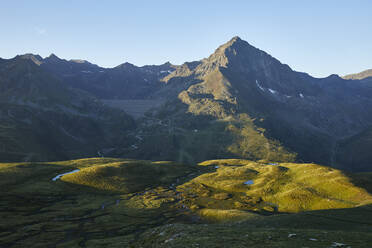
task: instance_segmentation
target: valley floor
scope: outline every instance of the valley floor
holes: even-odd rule
[[[313,164],[273,163],[262,163],[235,159],[206,161],[197,165],[187,165],[164,161],[156,162],[125,159],[94,158],[88,159],[46,163],[16,163],[0,164],[0,247],[372,247],[372,173],[346,175],[338,170]]]

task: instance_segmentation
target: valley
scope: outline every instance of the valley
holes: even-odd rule
[[[144,117],[145,113],[154,108],[157,108],[161,106],[165,101],[160,99],[158,100],[102,100],[104,104],[105,104],[113,108],[117,108],[122,110],[124,111],[135,118],[139,118]]]

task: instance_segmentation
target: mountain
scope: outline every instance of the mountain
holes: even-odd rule
[[[101,99],[141,99],[145,98],[152,92],[157,90],[163,85],[159,80],[166,75],[173,71],[175,67],[168,62],[162,65],[156,66],[157,65],[138,67],[129,63],[124,63],[116,67],[107,69],[95,65],[83,60],[72,60],[68,61],[57,57],[53,54],[48,57],[40,61],[40,66],[57,77],[68,86],[84,90]]]
[[[51,74],[40,67],[42,59],[38,56],[30,55],[26,55],[7,60],[0,60],[0,122],[0,138],[1,144],[0,153],[1,161],[41,161],[68,159],[86,156],[96,156],[106,150],[110,150],[115,142],[123,142],[129,129],[135,127],[132,118],[121,111],[106,107],[94,97],[83,91],[69,88]]]
[[[372,145],[372,126],[350,137],[340,140],[335,151],[337,154],[336,158],[337,158],[336,164],[342,169],[346,170],[357,171],[370,171],[371,169],[370,161],[372,160],[372,156],[370,152]]]
[[[352,82],[334,75],[321,79],[314,78],[304,73],[294,71],[268,54],[252,46],[238,36],[221,46],[209,57],[200,61],[185,64],[176,68],[176,70],[163,79],[165,86],[157,92],[152,93],[151,97],[167,97],[168,102],[155,112],[152,116],[162,120],[163,126],[159,125],[155,128],[162,129],[161,137],[152,136],[150,143],[143,142],[143,147],[150,147],[152,142],[162,142],[156,153],[146,154],[146,148],[140,151],[145,158],[157,157],[155,159],[170,158],[188,161],[192,159],[200,160],[212,158],[237,157],[259,160],[294,161],[312,161],[335,166],[335,149],[339,140],[356,134],[371,126],[372,120],[372,90],[360,81]]]
[[[11,87],[14,83],[3,83],[3,98],[9,103],[31,107],[29,99],[37,100],[38,107],[53,106],[53,112],[61,113],[61,107],[69,109],[70,113],[78,111],[94,112],[98,109],[111,109],[99,112],[105,114],[105,118],[111,117],[117,121],[122,118],[125,123],[133,123],[123,110],[135,118],[135,124],[122,125],[123,132],[129,135],[109,147],[114,152],[110,155],[141,159],[162,160],[174,160],[189,163],[217,158],[243,158],[255,160],[291,162],[295,161],[315,162],[345,169],[369,170],[370,166],[366,163],[361,167],[350,166],[339,152],[349,138],[357,136],[372,126],[372,84],[366,83],[368,79],[358,80],[344,79],[335,74],[325,78],[314,78],[305,73],[294,71],[290,67],[238,37],[234,38],[219,47],[208,58],[179,65],[165,64],[138,67],[127,62],[113,68],[103,68],[83,60],[64,60],[53,54],[45,58],[36,55],[28,54],[17,57],[10,61],[27,61],[36,72],[29,73],[25,70],[19,72],[3,67],[3,78],[14,77],[14,81],[25,84],[20,91]],[[26,79],[29,75],[33,75],[33,82],[29,88]],[[110,111],[118,111],[122,114],[114,117]],[[84,105],[77,103],[82,99],[89,103]],[[105,127],[102,132],[115,133]],[[2,59],[0,64],[11,63]]]
[[[369,77],[372,77],[372,69],[368,69],[370,70],[366,70],[359,73],[351,74],[347,75],[343,77],[344,79],[359,80],[365,79]]]
[[[128,62],[113,68],[102,68],[84,60],[65,60],[53,55],[45,58],[31,54],[19,55],[12,59],[0,59],[0,220],[0,246],[9,247],[33,246],[48,247],[226,247],[369,247],[371,240],[372,172],[370,151],[372,147],[372,90],[370,78],[350,80],[334,75],[324,78],[314,78],[305,73],[294,71],[290,67],[238,37],[233,38],[219,47],[207,58],[178,65],[166,64],[137,67]]]

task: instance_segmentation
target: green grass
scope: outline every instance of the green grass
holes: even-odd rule
[[[244,223],[232,225],[215,225],[184,225],[180,224],[164,226],[150,230],[141,235],[139,239],[133,244],[133,247],[171,247],[175,248],[180,247],[224,247],[243,248],[247,247],[260,248],[288,248],[309,247],[313,248],[318,247],[334,247],[335,242],[345,244],[343,247],[348,247],[369,248],[372,241],[372,234],[367,232],[341,230],[343,231],[328,230],[285,228],[280,229],[255,227],[249,221]],[[289,234],[296,234],[295,236],[289,237]]]
[[[352,184],[351,179],[338,170],[327,167],[311,164],[280,163],[273,165],[245,160],[231,159],[227,160],[213,160],[200,163],[201,166],[213,168],[213,172],[205,173],[176,188],[187,196],[185,202],[189,207],[198,206],[195,210],[203,216],[201,208],[208,208],[208,219],[212,219],[211,209],[215,209],[216,213],[214,217],[218,220],[222,218],[218,216],[221,210],[229,210],[234,209],[247,210],[263,214],[269,214],[266,212],[295,212],[326,209],[350,208],[368,204],[372,204],[372,196],[364,189]],[[229,198],[222,201],[214,196],[221,193],[230,194]],[[253,185],[244,185],[247,180],[253,180]],[[246,213],[242,212],[242,217]]]
[[[270,139],[265,136],[265,128],[260,128],[254,124],[254,119],[250,118],[247,114],[241,114],[226,127],[226,131],[231,132],[234,137],[234,142],[227,148],[231,153],[243,158],[254,160],[278,161],[287,162],[292,162],[296,160],[296,154],[287,150],[280,142],[274,139]]]
[[[138,161],[133,161],[130,160],[92,166],[86,168],[82,168],[80,172],[64,176],[62,180],[69,183],[87,186],[99,190],[103,190],[120,193],[130,193],[142,191],[147,187],[155,187],[161,185],[169,185],[179,177],[190,171],[190,167],[183,165],[170,162],[160,162]]]
[[[301,244],[308,246],[318,244],[322,247],[329,247],[331,240],[342,242],[357,248],[359,243],[368,241],[371,237],[366,233],[371,232],[371,196],[367,191],[372,189],[372,176],[367,173],[346,176],[340,171],[312,164],[301,164],[283,163],[276,166],[239,159],[216,160],[206,161],[196,165],[185,165],[166,161],[155,162],[126,159],[93,158],[67,161],[43,163],[0,163],[0,247],[175,247],[192,247],[195,243],[203,247],[222,247],[233,239],[232,247],[297,247]],[[57,175],[74,170],[80,168],[79,172],[67,175],[56,181],[50,180]],[[287,239],[288,232],[296,232],[299,239]],[[319,238],[319,243],[308,242],[307,237]],[[242,184],[247,180],[254,180],[254,184],[250,186]],[[322,232],[328,232],[329,236],[324,236]]]

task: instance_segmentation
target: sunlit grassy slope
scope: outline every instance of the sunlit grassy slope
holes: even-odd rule
[[[351,183],[351,179],[338,170],[314,164],[274,163],[258,163],[245,160],[231,159],[227,160],[217,160],[205,161],[198,165],[213,168],[213,172],[205,173],[176,188],[185,195],[184,200],[185,204],[204,218],[213,221],[224,221],[251,218],[252,214],[247,211],[265,214],[280,212],[296,212],[314,210],[344,208],[350,208],[372,203],[372,197],[365,189],[357,187]]]
[[[372,179],[369,173],[348,176],[337,170],[313,164],[275,163],[262,163],[236,159],[206,161],[197,165],[185,165],[172,162],[156,162],[124,159],[93,158],[68,161],[44,163],[0,163],[0,247],[131,247],[161,247],[173,244],[164,241],[170,239],[175,240],[181,238],[175,247],[191,246],[196,239],[204,246],[208,244],[215,248],[220,235],[232,235],[240,242],[235,248],[245,244],[252,246],[262,244],[263,237],[274,235],[271,227],[276,226],[276,235],[283,234],[272,247],[283,247],[293,243],[293,247],[302,243],[286,238],[287,232],[296,232],[304,237],[308,235],[321,235],[323,229],[339,230],[328,237],[342,237],[353,245],[363,235],[362,241],[371,238],[363,233],[372,231],[371,212],[372,197],[369,193],[372,188]],[[249,242],[241,241],[236,235],[243,235],[243,230],[253,236]],[[51,180],[56,176],[76,169],[80,171],[66,175],[55,181]],[[344,236],[346,227],[360,233],[354,235]],[[161,226],[173,223],[184,223],[173,228],[173,225]],[[200,232],[200,239],[195,236],[193,231]],[[186,233],[191,239],[184,237],[178,233]],[[347,223],[344,228],[340,223]],[[208,222],[208,228],[203,225]]]
[[[88,186],[94,189],[122,193],[130,193],[142,191],[147,187],[153,187],[164,184],[169,184],[189,171],[190,171],[190,167],[184,165],[171,162],[159,162],[137,161],[118,161],[116,162],[108,163],[103,165],[101,164],[83,168],[78,172],[64,176],[62,180],[74,184]]]

